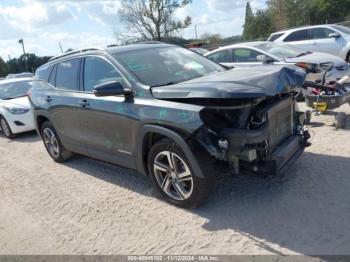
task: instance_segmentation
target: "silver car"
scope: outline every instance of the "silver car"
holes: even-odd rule
[[[269,37],[268,41],[273,41],[277,43],[283,44],[287,44],[298,48],[302,50],[307,51],[323,52],[335,55],[349,62],[350,62],[350,28],[341,25],[331,24],[321,25],[300,27],[289,29],[284,30],[274,33]]]
[[[332,63],[334,65],[333,69],[327,74],[327,80],[338,80],[345,76],[350,74],[349,64],[342,59],[333,55],[319,52],[306,52],[291,46],[286,45],[282,45],[272,42],[258,41],[260,42],[250,42],[231,45],[219,48],[204,55],[211,60],[226,66],[233,66],[235,67],[260,65],[264,63],[285,64],[295,64],[299,63],[310,64],[316,64],[325,69],[329,67]],[[321,74],[309,74],[307,78],[310,81],[315,81],[321,79]]]

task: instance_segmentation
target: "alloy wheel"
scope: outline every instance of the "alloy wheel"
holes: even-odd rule
[[[57,158],[58,158],[60,153],[58,141],[54,133],[53,132],[50,128],[45,128],[43,132],[43,138],[45,145],[52,157]]]
[[[1,128],[5,135],[8,137],[11,135],[10,129],[5,119],[2,118],[1,121]]]
[[[176,200],[180,201],[188,199],[191,195],[193,190],[193,178],[190,169],[184,160],[178,155],[172,152],[168,151],[162,151],[155,157],[153,165],[154,173],[158,184],[165,194]]]

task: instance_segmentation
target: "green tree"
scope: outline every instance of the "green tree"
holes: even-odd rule
[[[121,7],[119,14],[121,21],[125,23],[128,29],[128,33],[122,35],[124,39],[119,39],[121,40],[129,42],[140,40],[162,40],[171,37],[175,37],[178,32],[191,24],[191,18],[187,16],[183,21],[181,21],[175,18],[175,11],[191,3],[191,0],[121,0]]]
[[[41,57],[37,56],[34,54],[28,53],[30,54],[26,54],[28,69],[27,71],[27,69],[25,63],[25,59],[24,55],[22,55],[18,58],[14,58],[8,61],[7,63],[8,69],[8,73],[19,73],[28,71],[30,72],[35,72],[36,69],[40,66],[46,63],[46,62],[51,58],[47,56]]]
[[[253,38],[254,32],[254,16],[249,0],[246,5],[245,20],[244,28],[243,33],[243,38],[248,40]]]
[[[8,69],[7,65],[4,60],[0,57],[0,77],[5,77],[8,73]]]

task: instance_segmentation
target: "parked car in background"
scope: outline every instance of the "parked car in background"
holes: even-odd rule
[[[192,51],[172,45],[154,42],[109,48],[105,50],[93,49],[80,50],[54,58],[37,70],[34,84],[29,96],[33,107],[36,127],[50,156],[57,162],[63,162],[72,157],[74,152],[133,169],[150,176],[155,186],[167,201],[180,206],[190,208],[199,205],[209,193],[219,169],[223,174],[251,172],[260,175],[277,174],[298,158],[308,144],[309,135],[303,128],[303,113],[295,111],[293,92],[304,83],[305,72],[294,66],[289,67],[277,65],[256,67],[254,71],[243,69],[227,69]]]
[[[209,51],[203,48],[188,48],[191,50],[201,55],[204,55],[209,52]]]
[[[310,26],[301,27],[290,29],[285,30],[274,33],[269,37],[268,41],[273,41],[279,43],[291,45],[305,51],[322,52],[328,53],[340,57],[350,63],[350,28],[341,25],[331,24],[328,25],[324,25]]]
[[[350,67],[345,61],[338,57],[330,54],[315,52],[306,52],[291,46],[272,42],[259,41],[257,42],[250,42],[231,45],[219,48],[204,55],[211,60],[226,66],[257,66],[267,62],[284,65],[301,63],[312,64],[316,64],[323,68],[327,68],[331,63],[335,66],[328,74],[328,80],[338,80],[345,76],[350,74]],[[314,73],[307,76],[307,81],[316,81],[321,78],[321,74]]]
[[[34,73],[26,72],[22,72],[24,73],[12,74],[7,75],[6,79],[24,78],[30,78],[34,77]]]
[[[17,134],[29,131],[36,129],[35,128],[33,120],[33,115],[27,95],[27,93],[32,86],[33,79],[29,78],[21,78],[19,79],[14,79],[4,80],[0,82],[0,127],[4,135],[9,139],[14,138]]]

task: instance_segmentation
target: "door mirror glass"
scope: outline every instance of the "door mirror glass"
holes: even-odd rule
[[[95,96],[99,97],[110,96],[116,96],[125,95],[128,93],[130,93],[129,90],[125,90],[121,82],[117,81],[111,81],[109,82],[94,86],[94,92]]]
[[[333,32],[335,33],[330,33],[329,36],[329,38],[339,38],[341,35],[339,33]]]

